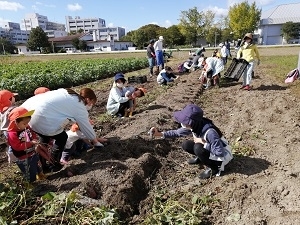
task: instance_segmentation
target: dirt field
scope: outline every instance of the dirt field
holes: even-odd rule
[[[221,88],[202,91],[198,82],[199,72],[182,75],[175,83],[168,88],[158,87],[155,78],[149,78],[144,87],[148,89],[148,96],[140,101],[136,115],[132,118],[111,119],[104,116],[111,79],[89,84],[97,93],[99,100],[96,107],[91,112],[91,118],[98,122],[95,127],[99,134],[110,139],[110,144],[101,150],[90,150],[79,159],[73,159],[70,164],[57,173],[50,175],[47,181],[39,182],[34,189],[39,196],[49,191],[67,192],[73,189],[106,205],[110,205],[117,208],[122,218],[132,224],[142,224],[150,211],[158,189],[167,191],[166,200],[180,191],[216,199],[216,204],[210,205],[210,210],[202,217],[206,224],[236,224],[265,225],[300,224],[300,206],[299,202],[300,190],[300,154],[297,153],[300,140],[297,135],[300,130],[300,104],[292,93],[288,85],[274,79],[271,74],[263,74],[264,60],[260,66],[256,67],[252,91],[238,90],[242,82],[224,83]],[[202,167],[188,165],[186,161],[191,156],[181,150],[180,145],[183,139],[171,140],[150,139],[147,132],[152,125],[162,130],[172,129],[177,127],[172,118],[172,113],[191,102],[198,103],[203,109],[206,117],[211,118],[223,132],[235,151],[240,152],[228,166],[222,176],[203,181],[197,179]],[[298,55],[300,47],[288,48],[260,49],[261,55]],[[176,70],[177,64],[188,54],[179,52],[168,64]],[[5,173],[7,165],[3,157],[0,168]],[[67,171],[72,171],[73,176],[67,177]],[[147,69],[138,72],[146,74]]]

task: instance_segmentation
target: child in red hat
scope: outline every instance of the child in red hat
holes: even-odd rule
[[[0,93],[0,121],[1,119],[0,130],[2,131],[6,141],[7,137],[7,130],[9,123],[8,115],[15,106],[14,107],[15,100],[15,96],[19,94],[15,93],[13,93],[7,90],[1,90]],[[11,148],[12,147],[8,146],[7,154],[9,163],[15,162],[17,159],[12,152]]]
[[[28,124],[34,111],[34,110],[29,111],[22,107],[17,107],[12,109],[8,116],[10,122],[7,131],[7,138],[8,142],[12,149],[13,153],[18,159],[16,163],[22,172],[26,180],[30,182],[34,182],[38,178],[45,177],[41,169],[38,164],[39,160],[38,154],[36,154],[36,150],[35,146],[38,142],[36,134],[32,131]]]
[[[126,97],[130,97],[129,103],[129,107],[131,107],[125,111],[125,113],[124,117],[128,117],[126,116],[132,117],[133,115],[133,113],[136,107],[136,98],[144,97],[147,91],[145,88],[141,88],[127,87],[127,90],[125,94]]]

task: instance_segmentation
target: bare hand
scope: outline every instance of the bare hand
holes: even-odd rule
[[[203,138],[200,138],[194,137],[194,142],[196,143],[200,143],[204,145],[206,142]]]

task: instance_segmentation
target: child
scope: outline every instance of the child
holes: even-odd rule
[[[66,141],[65,149],[62,153],[62,157],[61,157],[60,162],[63,166],[64,165],[68,164],[69,156],[72,154],[81,152],[83,148],[88,149],[94,146],[91,143],[81,131],[77,123],[74,123],[71,127],[69,131],[66,132],[68,136],[67,143]],[[94,147],[101,147],[105,146],[100,142],[107,142],[107,139],[103,138],[98,138],[99,144],[95,144]],[[83,140],[82,141],[85,145],[84,147],[81,142],[81,144],[79,147],[78,142],[79,140]],[[93,121],[91,119],[89,124],[93,125]]]
[[[132,117],[134,111],[136,107],[136,98],[139,98],[145,96],[146,91],[147,93],[146,89],[142,88],[139,88],[127,87],[128,90],[125,94],[126,97],[129,97],[130,95],[131,99],[129,101],[129,106],[130,108],[125,112],[125,116],[126,118],[129,113],[129,117]]]
[[[197,156],[188,160],[188,164],[196,164],[201,163],[206,166],[206,170],[200,173],[199,178],[202,179],[207,179],[214,175],[218,176],[225,170],[225,166],[231,161],[233,157],[231,151],[231,149],[219,128],[214,125],[213,121],[207,118],[203,117],[203,110],[195,104],[189,104],[180,111],[177,111],[173,114],[175,121],[181,124],[181,128],[175,130],[171,130],[163,132],[160,132],[154,127],[149,130],[152,137],[170,138],[185,137],[183,136],[193,135],[193,140],[185,140],[182,144],[182,149],[191,154]]]
[[[224,70],[224,65],[221,59],[220,59],[216,57],[208,57],[204,59],[202,65],[204,68],[204,72],[200,78],[204,77],[207,81],[206,86],[204,83],[205,89],[207,89],[211,86],[212,80],[214,86],[219,86],[219,84],[220,72]]]
[[[36,89],[35,88],[34,95],[36,95],[41,94],[47,92],[51,90],[46,87],[40,87]]]
[[[10,122],[8,128],[7,134],[7,138],[8,142],[12,149],[13,153],[18,159],[16,163],[22,172],[26,180],[30,182],[34,182],[38,178],[43,178],[45,177],[42,171],[40,166],[38,165],[39,159],[35,146],[38,142],[36,134],[32,131],[28,124],[30,122],[32,114],[34,113],[34,110],[29,111],[22,107],[17,107],[12,109],[8,116]]]
[[[7,130],[9,123],[9,121],[8,116],[12,109],[16,107],[12,105],[15,103],[15,97],[17,94],[18,93],[13,93],[7,90],[3,90],[1,91],[0,92],[0,107],[1,131],[2,131],[6,141],[7,139]],[[7,154],[9,163],[15,162],[17,159],[14,155],[10,146],[8,146]]]
[[[244,43],[239,49],[237,55],[237,59],[241,58],[246,60],[249,63],[246,68],[243,75],[243,83],[241,88],[240,89],[248,90],[248,92],[251,88],[250,85],[252,78],[252,72],[254,68],[254,61],[255,57],[258,59],[257,64],[258,66],[260,63],[260,57],[257,46],[253,43],[253,35],[250,33],[248,33],[244,36],[243,41],[244,39]]]
[[[157,77],[157,81],[161,86],[163,85],[167,85],[168,82],[172,82],[179,77],[177,76],[176,76],[172,73],[173,71],[171,67],[167,66],[166,65],[165,69],[162,70]]]

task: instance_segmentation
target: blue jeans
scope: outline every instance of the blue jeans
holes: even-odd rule
[[[155,58],[148,58],[149,67],[150,71],[150,74],[153,75],[153,68],[155,65]]]
[[[246,68],[243,75],[243,83],[244,87],[246,85],[250,85],[252,78],[252,72],[254,68],[254,62],[249,62],[249,63]]]
[[[34,182],[36,179],[36,175],[42,171],[38,164],[39,158],[38,154],[35,153],[35,154],[27,158],[28,159],[18,160],[16,163],[22,172],[25,179],[30,182]]]
[[[163,70],[164,66],[164,62],[163,53],[161,50],[158,50],[155,52],[156,56],[157,66],[160,66],[161,64]]]

